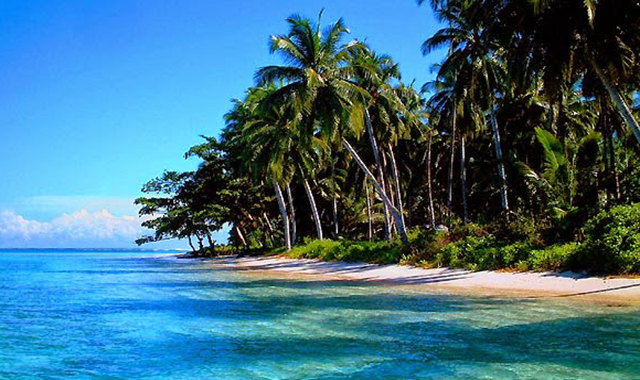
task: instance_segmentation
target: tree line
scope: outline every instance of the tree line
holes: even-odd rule
[[[246,248],[292,247],[306,239],[395,240],[411,245],[412,231],[441,230],[468,225],[531,226],[546,244],[580,240],[583,226],[591,218],[618,205],[633,204],[640,200],[640,128],[638,124],[640,77],[640,3],[636,0],[433,0],[429,2],[443,27],[421,45],[425,55],[441,48],[448,49],[445,59],[433,67],[436,79],[422,85],[403,82],[398,63],[359,40],[348,40],[349,31],[342,19],[322,27],[322,12],[316,21],[296,14],[287,18],[288,34],[271,36],[269,50],[282,58],[283,64],[258,68],[254,86],[248,89],[243,99],[234,100],[221,135],[205,138],[185,154],[202,160],[197,170],[187,172],[167,172],[145,184],[142,191],[151,195],[137,199],[141,214],[154,216],[143,224],[154,232],[137,240],[139,244],[174,238],[187,238],[194,251],[216,246],[211,234],[228,225],[231,245]]]

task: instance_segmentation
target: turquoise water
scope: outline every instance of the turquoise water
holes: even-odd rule
[[[0,251],[0,379],[419,379],[640,379],[640,310],[634,308],[592,306],[571,302],[464,297],[441,294],[423,294],[407,288],[338,281],[298,280],[212,269],[205,262],[180,260],[138,252],[22,252]]]

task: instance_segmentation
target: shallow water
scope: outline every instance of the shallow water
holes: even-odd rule
[[[568,301],[540,301],[453,296],[444,294],[423,294],[407,288],[350,282],[289,279],[212,269],[205,262],[180,260],[137,252],[28,252],[0,251],[0,379],[11,379],[465,379],[640,379],[640,312],[637,308],[592,306]]]

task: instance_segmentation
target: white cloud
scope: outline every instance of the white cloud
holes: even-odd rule
[[[57,215],[65,213],[73,212],[77,210],[86,210],[90,212],[97,212],[103,210],[107,210],[116,215],[128,215],[137,213],[138,209],[134,204],[135,198],[119,197],[79,196],[63,196],[48,195],[44,196],[34,196],[18,199],[14,204],[16,210],[35,211],[39,213],[49,213]]]
[[[50,248],[101,247],[107,248],[114,247],[129,247],[134,245],[134,240],[146,231],[141,226],[142,219],[135,216],[116,216],[106,209],[100,211],[92,212],[83,209],[73,213],[66,213],[48,222],[27,219],[11,210],[0,211],[0,247],[31,247],[35,248],[46,247]]]

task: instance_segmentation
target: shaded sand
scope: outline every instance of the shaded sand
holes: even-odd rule
[[[571,272],[556,273],[541,272],[512,273],[487,271],[473,272],[465,270],[443,268],[433,269],[426,269],[408,266],[392,265],[379,265],[359,263],[327,262],[303,259],[299,260],[279,257],[224,257],[212,260],[212,265],[235,270],[266,272],[298,278],[310,277],[340,280],[374,281],[383,283],[425,288],[424,291],[440,291],[464,294],[495,296],[514,296],[524,298],[562,298],[610,304],[640,305],[640,279],[591,277]]]

